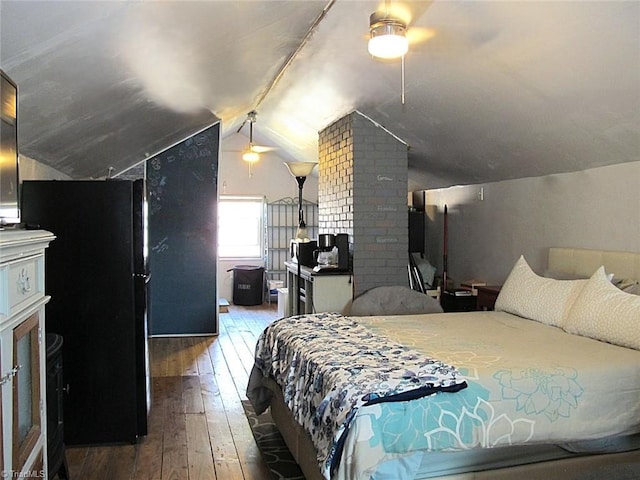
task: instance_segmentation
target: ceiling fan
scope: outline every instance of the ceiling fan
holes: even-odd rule
[[[253,134],[253,126],[256,121],[257,113],[254,109],[253,111],[248,112],[247,117],[241,124],[236,133],[239,133],[244,128],[245,124],[249,123],[249,142],[247,146],[241,150],[224,150],[230,152],[240,152],[243,160],[249,164],[249,176],[252,177],[252,165],[260,160],[260,155],[272,151],[277,150],[277,147],[274,147],[256,144],[254,143]]]
[[[436,35],[435,29],[412,26],[411,22],[422,15],[430,6],[432,2],[412,2],[408,3],[385,1],[370,16],[368,50],[371,55],[377,58],[388,59],[394,59],[402,57],[408,52],[410,46],[419,43],[426,41]]]
[[[242,153],[242,159],[250,163],[254,163],[260,159],[260,154],[275,150],[277,148],[260,145],[256,145],[253,140],[253,126],[256,121],[257,113],[254,109],[247,114],[247,118],[238,130],[239,133],[245,123],[249,122],[249,143]]]
[[[405,105],[405,56],[409,49],[409,44],[424,41],[435,35],[435,31],[428,29],[416,27],[409,27],[412,20],[418,17],[430,6],[431,2],[414,2],[409,8],[409,4],[398,2],[391,3],[390,0],[385,0],[385,3],[370,15],[369,26],[368,52],[375,58],[389,60],[401,59],[401,104]]]
[[[408,53],[422,53],[456,55],[467,53],[493,40],[500,33],[499,29],[485,25],[476,18],[470,16],[468,12],[461,16],[456,17],[456,25],[436,26],[423,27],[416,24],[434,4],[436,0],[384,0],[379,3],[377,10],[370,17],[370,30],[366,38],[370,39],[372,27],[379,19],[398,22],[404,27],[404,32],[408,45]],[[458,10],[458,15],[465,12],[462,10]]]

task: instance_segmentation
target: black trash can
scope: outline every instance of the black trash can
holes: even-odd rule
[[[233,297],[233,303],[237,305],[249,306],[254,305],[261,305],[263,302],[263,295],[264,267],[248,265],[237,265],[228,271],[233,270],[234,274]]]

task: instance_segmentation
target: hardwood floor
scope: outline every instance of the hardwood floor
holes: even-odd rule
[[[155,338],[151,340],[151,356],[153,401],[149,419],[149,434],[134,445],[125,445],[67,448],[66,453],[71,480],[264,480],[269,478],[269,473],[250,431],[241,403],[246,397],[245,392],[257,337],[264,328],[277,317],[276,306],[265,304],[259,307],[245,307],[230,305],[228,313],[220,313],[220,332],[218,337],[195,337]]]

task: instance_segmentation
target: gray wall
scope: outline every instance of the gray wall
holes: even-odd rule
[[[541,274],[547,266],[547,247],[558,246],[640,252],[640,161],[571,173],[436,190],[426,191],[428,259],[442,271],[443,207],[448,206],[449,241],[448,276],[456,282],[471,278],[483,279],[492,284],[502,284],[519,255],[523,254],[534,270]]]
[[[71,177],[55,169],[24,155],[20,155],[19,174],[21,182],[25,180],[70,180]]]

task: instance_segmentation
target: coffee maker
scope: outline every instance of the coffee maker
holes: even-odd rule
[[[313,271],[320,272],[341,272],[349,270],[349,253],[348,234],[320,234],[318,237],[317,248],[314,252],[314,258],[316,265]]]

